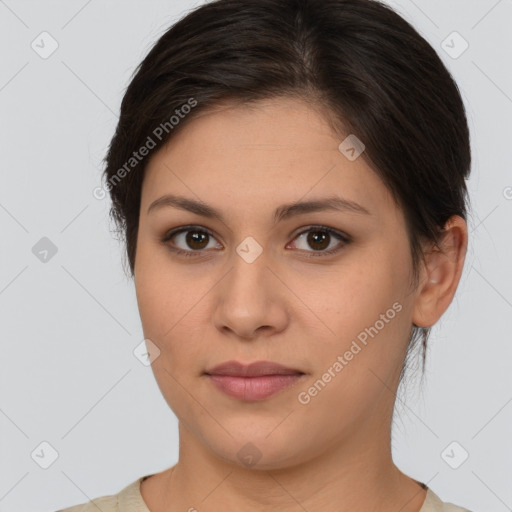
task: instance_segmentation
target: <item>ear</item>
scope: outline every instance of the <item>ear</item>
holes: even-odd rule
[[[466,254],[468,237],[466,222],[459,216],[452,216],[446,223],[441,235],[439,247],[433,246],[425,253],[425,261],[422,268],[420,282],[417,291],[417,298],[414,305],[412,321],[417,327],[430,327],[436,323],[448,307],[452,300],[458,285],[462,272]]]

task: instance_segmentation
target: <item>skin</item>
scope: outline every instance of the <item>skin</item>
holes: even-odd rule
[[[467,229],[463,218],[453,216],[447,224],[441,250],[427,251],[417,288],[411,287],[412,263],[403,213],[362,156],[351,162],[337,149],[344,136],[335,133],[318,110],[297,99],[281,98],[260,102],[256,107],[230,106],[192,118],[149,162],[143,184],[134,278],[144,334],[161,350],[151,366],[163,396],[179,420],[179,460],[176,465],[143,481],[140,492],[151,512],[252,510],[345,512],[359,510],[418,512],[427,495],[418,482],[401,472],[393,463],[390,446],[391,422],[399,375],[413,323],[424,327],[433,325],[449,306],[459,282],[467,246]],[[302,370],[306,375],[297,383],[260,402],[241,401],[219,392],[204,374],[205,370],[230,359],[247,363],[264,359]],[[372,326],[397,302],[402,308],[308,404],[299,403],[298,396],[324,375],[364,329]],[[371,214],[335,210],[306,213],[273,224],[274,209],[288,202],[324,198],[335,194],[364,206]],[[205,202],[222,213],[224,222],[170,206],[147,211],[150,204],[167,193]],[[214,233],[195,245],[186,244],[185,233],[163,243],[166,232],[188,224]],[[235,250],[250,235],[264,251],[250,264]],[[310,236],[319,231],[314,225],[326,226],[349,235],[352,241],[346,244],[331,235],[323,245]],[[236,455],[249,442],[256,446],[262,457],[249,468]],[[195,253],[191,258],[175,254],[172,247]],[[318,249],[340,248],[339,252],[325,257]]]

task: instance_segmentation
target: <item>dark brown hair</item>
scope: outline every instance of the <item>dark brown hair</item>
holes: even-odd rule
[[[119,122],[105,159],[104,177],[112,200],[111,214],[125,243],[132,278],[134,269],[142,182],[148,159],[194,116],[227,102],[247,104],[263,99],[286,96],[304,100],[317,107],[340,135],[355,134],[365,145],[364,158],[381,179],[403,211],[406,220],[413,262],[413,283],[417,282],[419,261],[423,255],[422,242],[429,241],[437,244],[446,221],[454,214],[466,219],[467,192],[465,183],[470,171],[470,153],[469,132],[463,103],[456,83],[432,47],[411,25],[385,4],[373,0],[215,0],[191,11],[162,35],[137,68],[122,100]],[[430,329],[411,326],[411,336],[401,379],[412,347],[422,338],[424,370],[426,345]],[[145,146],[151,148],[147,157],[134,159],[134,152]]]

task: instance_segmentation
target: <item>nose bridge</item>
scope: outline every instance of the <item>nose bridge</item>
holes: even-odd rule
[[[270,298],[264,296],[271,291],[265,289],[268,278],[269,270],[266,268],[268,263],[268,255],[263,249],[252,237],[247,237],[251,239],[246,239],[238,245],[232,259],[232,269],[228,276],[227,283],[228,288],[227,293],[234,299],[240,299],[244,301],[259,300],[267,301]]]
[[[253,338],[257,329],[264,326],[272,331],[283,329],[286,322],[286,308],[282,303],[278,289],[271,281],[275,278],[268,268],[268,255],[256,241],[244,239],[237,247],[232,256],[231,269],[223,281],[218,291],[214,320],[218,329],[231,331],[244,338]]]

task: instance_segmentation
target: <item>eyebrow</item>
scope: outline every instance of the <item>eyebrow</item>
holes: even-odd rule
[[[361,214],[372,215],[367,209],[358,203],[336,196],[331,196],[325,198],[291,203],[282,205],[275,210],[274,215],[274,224],[297,215],[330,210],[351,212]],[[186,197],[167,194],[153,201],[147,210],[147,214],[165,207],[173,207],[194,213],[204,217],[217,219],[225,224],[225,220],[221,212],[210,206],[202,202],[187,198]]]

